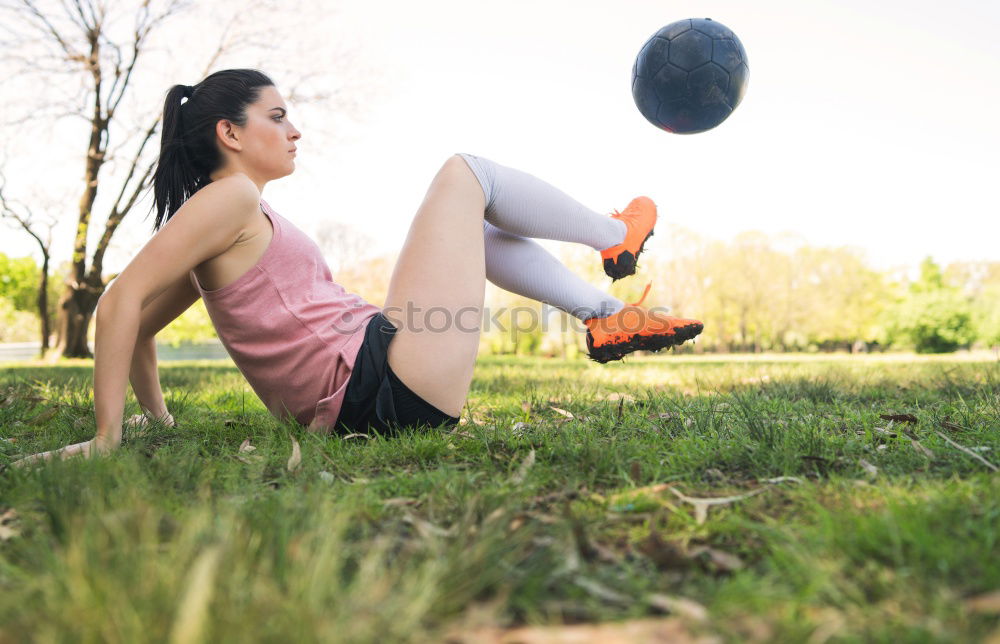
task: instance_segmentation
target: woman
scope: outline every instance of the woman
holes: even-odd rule
[[[156,333],[201,297],[229,354],[271,413],[280,418],[291,417],[317,431],[395,430],[403,426],[447,426],[456,424],[470,387],[477,352],[486,279],[507,290],[553,305],[586,322],[589,356],[602,363],[639,349],[654,350],[684,342],[701,332],[701,322],[669,317],[641,308],[642,301],[628,305],[582,281],[530,237],[584,243],[600,251],[606,273],[615,280],[635,273],[636,261],[656,222],[656,206],[646,197],[635,198],[624,212],[606,216],[590,211],[555,188],[530,175],[473,155],[455,154],[443,163],[417,212],[392,275],[384,308],[379,308],[335,284],[317,246],[261,198],[266,183],[293,173],[296,141],[302,136],[287,117],[287,107],[269,77],[255,70],[235,69],[215,72],[193,87],[173,86],[165,100],[160,156],[154,179],[156,233],[103,294],[96,311],[94,391],[97,431],[94,439],[23,459],[19,463],[51,457],[108,452],[120,445],[126,385],[130,382],[146,417],[173,423],[159,386],[154,341]]]

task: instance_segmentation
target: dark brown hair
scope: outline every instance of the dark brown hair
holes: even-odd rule
[[[188,198],[211,181],[210,175],[222,166],[224,158],[216,140],[215,129],[219,120],[228,120],[242,128],[247,122],[247,107],[259,99],[262,87],[275,85],[263,72],[251,69],[229,69],[213,73],[194,86],[187,100],[181,101],[190,91],[185,85],[175,85],[168,92],[164,103],[160,151],[153,182],[156,215],[153,227],[154,232],[167,222]]]

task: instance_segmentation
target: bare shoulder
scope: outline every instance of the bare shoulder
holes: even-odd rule
[[[232,247],[257,214],[260,194],[253,182],[244,175],[233,175],[208,184],[193,194],[144,246],[107,290],[106,295],[123,294],[145,306],[166,289],[186,277],[188,272],[200,264],[225,252]]]
[[[257,187],[250,178],[243,174],[238,173],[214,181],[199,190],[186,201],[167,224],[172,224],[177,220],[177,226],[202,228],[206,226],[238,233],[249,224],[257,212],[261,196]]]

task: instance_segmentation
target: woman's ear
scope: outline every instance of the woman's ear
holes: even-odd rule
[[[242,151],[242,146],[240,141],[238,128],[233,125],[231,121],[223,119],[216,123],[216,133],[223,145],[232,150],[237,152]]]

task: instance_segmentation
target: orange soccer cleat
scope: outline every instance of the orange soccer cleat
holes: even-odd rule
[[[639,256],[647,239],[652,236],[657,217],[657,208],[649,197],[641,196],[632,200],[623,212],[614,211],[613,218],[623,221],[627,228],[626,236],[622,243],[600,251],[605,271],[614,281],[634,274]]]
[[[617,360],[636,350],[657,351],[665,347],[678,345],[700,334],[704,325],[698,320],[675,318],[647,310],[640,306],[650,289],[651,282],[646,287],[640,300],[633,304],[628,304],[622,309],[609,317],[589,319],[584,322],[588,328],[586,340],[590,358],[600,363]]]

